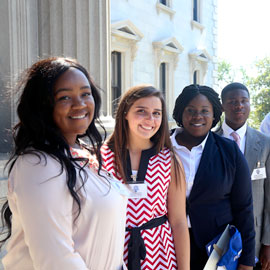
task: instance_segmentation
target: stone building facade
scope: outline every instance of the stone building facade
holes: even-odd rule
[[[142,83],[149,83],[155,86],[164,92],[169,113],[169,120],[173,120],[171,117],[175,99],[185,86],[192,83],[205,84],[216,88],[217,22],[217,0],[180,0],[111,0],[111,40],[112,74],[112,88],[108,92],[109,105],[107,109],[108,115],[113,114],[113,105],[114,99],[121,95],[130,86]]]
[[[103,89],[108,89],[110,85],[109,75],[110,69],[110,30],[110,2],[106,0],[0,0],[0,33],[1,31],[0,48],[0,153],[8,152],[11,148],[11,142],[10,129],[16,121],[16,107],[17,95],[14,89],[14,85],[17,80],[19,74],[33,63],[39,59],[51,56],[66,56],[75,58],[88,69],[96,82]],[[106,90],[102,98],[106,102]]]
[[[105,126],[109,132],[113,129],[114,123],[113,116],[119,96],[131,86],[141,83],[150,83],[163,91],[167,102],[170,121],[175,98],[185,85],[195,82],[216,87],[217,15],[217,0],[69,0],[0,0],[0,30],[1,34],[0,45],[0,153],[7,153],[12,147],[10,130],[16,121],[16,108],[17,94],[14,90],[14,85],[20,73],[38,59],[56,55],[74,57],[88,69],[94,80],[104,91],[102,95],[102,116]]]
[[[163,91],[167,104],[170,124],[174,125],[171,117],[175,98],[186,85],[193,83],[205,84],[217,88],[216,82],[217,24],[217,0],[65,0],[0,0],[0,7],[0,164],[0,205],[4,200],[7,188],[6,174],[2,173],[5,162],[6,153],[12,149],[11,128],[16,122],[16,103],[18,96],[14,86],[20,73],[40,58],[51,56],[66,56],[75,58],[88,69],[95,82],[103,89],[102,96],[102,120],[108,132],[112,131],[114,124],[113,116],[119,98],[123,92],[133,85],[144,83],[152,84]]]

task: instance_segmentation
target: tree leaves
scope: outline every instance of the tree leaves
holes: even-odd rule
[[[248,120],[250,125],[255,128],[259,128],[261,122],[264,118],[267,113],[270,112],[270,57],[266,57],[256,61],[254,65],[254,76],[249,76],[245,68],[244,67],[234,68],[233,69],[232,65],[224,60],[220,60],[218,63],[218,76],[217,74],[218,82],[222,85],[222,89],[226,85],[234,81],[240,82],[244,84],[248,87],[250,93],[251,101],[251,112]]]

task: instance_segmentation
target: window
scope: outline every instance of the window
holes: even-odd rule
[[[165,100],[166,100],[166,63],[164,62],[160,64],[159,73],[159,88],[161,91],[163,95]]]
[[[159,2],[164,5],[168,5],[168,0],[160,0]]]
[[[111,24],[111,84],[110,93],[108,93],[107,106],[107,113],[106,117],[111,120],[114,115],[118,102],[118,100],[122,93],[129,88],[130,88],[133,83],[133,62],[137,52],[138,46],[139,41],[143,38],[143,34],[140,31],[132,22],[128,20],[120,21]],[[110,132],[109,127],[105,126]],[[103,123],[105,122],[103,119]]]
[[[170,19],[172,19],[175,13],[175,12],[172,8],[172,0],[157,0],[156,5],[158,15],[160,13],[165,13],[169,15],[170,17]]]
[[[199,0],[191,0],[193,1],[192,4],[193,7],[192,12],[192,18],[191,23],[192,29],[194,28],[199,29],[202,33],[204,29],[205,28],[202,23],[201,13],[202,7],[202,2]]]
[[[160,89],[163,93],[166,103],[168,110],[168,116],[170,117],[172,114],[173,107],[168,105],[174,104],[174,75],[177,65],[179,57],[179,53],[180,55],[184,49],[178,41],[173,37],[163,40],[153,42],[153,46],[155,55],[155,86]]]
[[[201,50],[202,49],[194,49],[196,50],[192,50],[189,54],[190,64],[190,79],[191,83],[198,84],[204,84],[206,74],[208,70],[208,63],[213,59],[205,49]]]
[[[121,53],[116,51],[113,51],[111,55],[111,100],[112,105],[111,110],[112,108],[111,115],[113,116],[116,114],[115,113],[122,90],[121,92]]]
[[[193,84],[198,84],[198,71],[196,71],[198,70],[194,71],[193,76]]]
[[[198,1],[200,0],[193,0],[193,20],[199,22],[199,16]]]

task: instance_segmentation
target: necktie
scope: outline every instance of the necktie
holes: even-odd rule
[[[229,135],[231,135],[237,144],[240,149],[240,137],[238,133],[234,132],[233,132]]]

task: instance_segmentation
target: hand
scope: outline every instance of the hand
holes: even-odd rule
[[[240,264],[239,263],[237,270],[253,270],[253,266],[248,266]]]
[[[259,260],[262,266],[262,270],[270,270],[270,246],[262,245],[260,251]]]

